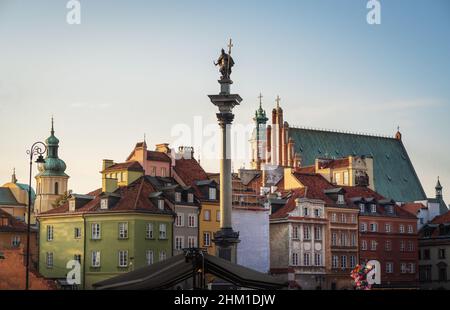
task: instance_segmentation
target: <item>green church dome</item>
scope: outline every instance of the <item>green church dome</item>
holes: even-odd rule
[[[39,176],[68,176],[65,174],[66,166],[64,161],[58,157],[59,140],[54,134],[53,117],[52,122],[51,135],[45,140],[47,147],[47,155],[45,159],[45,163],[38,165]]]

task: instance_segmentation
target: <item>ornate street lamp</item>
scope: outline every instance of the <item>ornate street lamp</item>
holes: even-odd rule
[[[47,146],[42,142],[35,142],[29,150],[27,150],[27,155],[28,153],[30,159],[29,166],[29,176],[28,199],[28,203],[27,226],[27,240],[26,263],[26,290],[30,289],[29,288],[29,274],[30,252],[30,245],[31,223],[31,202],[32,204],[31,194],[32,170],[33,158],[36,154],[38,157],[36,163],[40,165],[45,163],[45,158],[41,155],[47,152]]]

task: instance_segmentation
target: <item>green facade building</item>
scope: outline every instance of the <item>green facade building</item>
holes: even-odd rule
[[[81,283],[78,287],[84,289],[90,289],[94,283],[104,280],[165,259],[173,255],[172,237],[175,214],[170,208],[164,197],[152,198],[155,189],[145,177],[140,177],[129,185],[118,187],[109,192],[100,189],[85,195],[72,194],[65,205],[38,215],[40,231],[39,241],[39,273],[46,278],[54,279],[64,283],[68,273],[73,268],[72,264],[66,265],[72,260],[77,260],[80,264],[80,273]],[[114,179],[107,182],[114,183]]]

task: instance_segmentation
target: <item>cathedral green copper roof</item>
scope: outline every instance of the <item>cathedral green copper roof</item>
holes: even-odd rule
[[[406,202],[426,199],[426,195],[405,148],[401,140],[393,138],[319,130],[298,128],[291,128],[288,135],[293,138],[295,142],[295,152],[299,153],[301,157],[303,166],[313,165],[316,158],[340,158],[348,156],[371,156],[373,159],[374,171],[374,183],[376,191],[387,198],[391,198],[400,202]]]

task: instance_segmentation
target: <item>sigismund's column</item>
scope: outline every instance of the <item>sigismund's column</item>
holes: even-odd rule
[[[231,57],[232,42],[230,39],[228,55],[222,48],[220,57],[215,65],[219,65],[219,70],[222,75],[219,81],[221,88],[219,95],[209,95],[211,102],[218,107],[220,113],[216,113],[221,132],[220,176],[220,230],[215,233],[213,241],[216,245],[217,256],[230,261],[236,263],[237,243],[239,243],[239,232],[233,231],[232,224],[232,199],[231,156],[231,147],[230,143],[231,125],[234,119],[233,108],[241,103],[242,99],[239,95],[230,93],[230,87],[233,82],[230,78],[231,70],[235,63]]]

